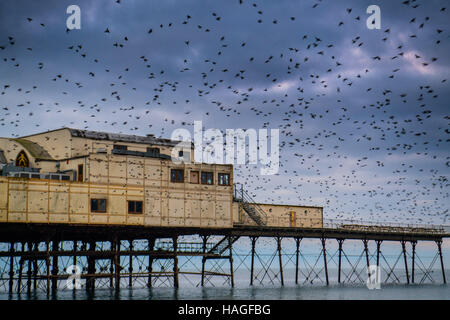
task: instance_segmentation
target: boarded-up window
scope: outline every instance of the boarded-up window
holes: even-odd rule
[[[91,212],[105,213],[106,211],[106,199],[91,199]]]
[[[199,183],[199,171],[190,171],[190,183],[197,184]]]

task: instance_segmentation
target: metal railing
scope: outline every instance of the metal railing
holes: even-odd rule
[[[201,242],[178,242],[177,245],[177,250],[178,252],[189,253],[199,253],[203,252],[203,243]],[[155,244],[154,250],[157,251],[167,251],[171,252],[174,251],[173,242],[169,241],[160,241]],[[214,247],[214,243],[207,243],[206,246],[206,250],[209,251]]]
[[[236,183],[233,190],[233,200],[239,202],[242,208],[249,216],[249,217],[259,225],[267,225],[267,215],[265,211],[257,204],[255,202],[251,196],[245,191],[242,184]]]
[[[391,222],[370,221],[358,220],[349,220],[327,219],[323,219],[323,227],[325,228],[350,230],[359,231],[389,232],[402,233],[422,233],[441,234],[446,233],[444,226],[440,225],[422,224],[410,224]]]

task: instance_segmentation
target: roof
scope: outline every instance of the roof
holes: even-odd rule
[[[20,138],[16,139],[10,139],[12,140],[19,143],[20,144],[37,160],[54,160],[51,156],[43,147],[36,143],[26,139]]]
[[[175,146],[181,141],[172,140],[170,139],[158,138],[152,135],[145,136],[141,136],[124,134],[110,133],[106,132],[77,129],[64,127],[62,128],[36,134],[30,135],[28,136],[33,136],[50,132],[62,130],[69,130],[72,137],[83,138],[97,140],[104,140],[122,142],[137,143],[153,145],[170,146]]]
[[[302,205],[283,204],[278,204],[266,203],[254,203],[258,205],[273,206],[290,207],[307,208],[312,208],[323,209],[323,207],[322,206],[318,206]]]

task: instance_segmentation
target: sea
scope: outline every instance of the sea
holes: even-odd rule
[[[309,286],[305,287],[297,286],[230,288],[183,288],[175,289],[171,288],[121,289],[118,293],[112,289],[97,289],[94,293],[88,294],[85,290],[75,291],[60,291],[55,295],[48,296],[44,293],[36,293],[16,295],[0,294],[0,300],[450,300],[450,285],[391,285],[383,285],[380,289],[369,290],[366,286],[358,285]]]
[[[285,278],[285,286],[278,283],[274,285],[263,285],[256,283],[253,287],[249,285],[248,280],[236,274],[234,287],[227,285],[213,287],[210,282],[206,287],[198,286],[189,286],[187,282],[180,281],[180,288],[176,289],[172,287],[128,288],[125,286],[118,291],[110,288],[98,288],[93,292],[88,292],[84,289],[72,290],[65,289],[59,290],[53,295],[42,291],[18,294],[0,293],[0,300],[450,300],[450,284],[443,284],[436,269],[433,277],[437,280],[433,283],[414,284],[396,283],[381,283],[379,289],[369,289],[367,284],[358,283],[352,284],[337,284],[335,277],[330,277],[330,285],[326,285],[322,282],[315,284],[309,284],[301,283],[295,286],[295,280],[291,277]],[[397,271],[398,276],[403,282],[404,278],[401,271]],[[446,274],[450,274],[450,270],[446,269]]]

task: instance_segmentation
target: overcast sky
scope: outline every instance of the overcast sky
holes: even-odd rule
[[[273,176],[261,176],[258,167],[235,166],[235,181],[245,183],[257,201],[322,206],[326,217],[400,222],[448,224],[449,192],[448,176],[450,163],[449,144],[449,20],[448,1],[326,1],[303,0],[241,1],[207,0],[157,1],[108,0],[84,1],[15,1],[0,1],[0,135],[8,137],[25,135],[63,127],[169,137],[174,129],[185,128],[193,132],[192,121],[201,120],[205,128],[280,129],[280,172]],[[66,32],[67,6],[77,3],[81,10],[81,29]],[[366,25],[368,6],[375,3],[381,8],[381,30],[369,30]]]

